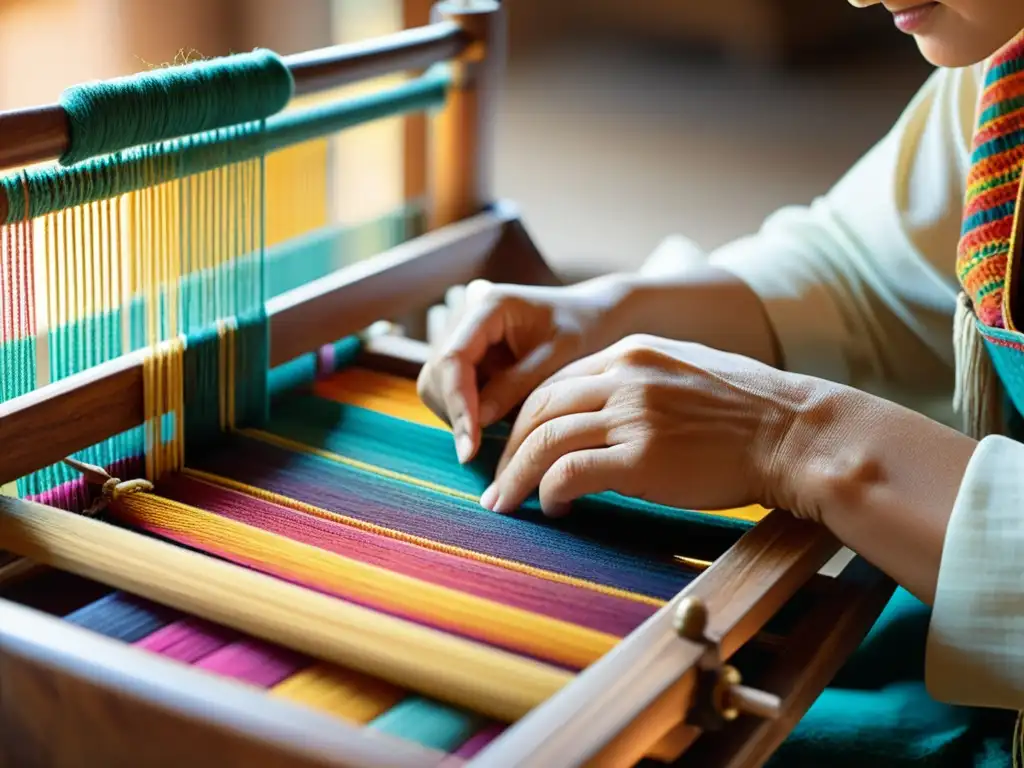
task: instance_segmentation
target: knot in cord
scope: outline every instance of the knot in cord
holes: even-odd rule
[[[121,497],[136,493],[153,491],[152,483],[144,479],[135,479],[124,481],[109,475],[103,468],[72,459],[65,459],[64,463],[70,467],[82,473],[87,483],[101,486],[100,494],[83,514],[87,516],[94,516]]]

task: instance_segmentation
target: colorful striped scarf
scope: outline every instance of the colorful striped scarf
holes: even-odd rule
[[[985,326],[1001,328],[1011,327],[1005,289],[1010,266],[1009,260],[1024,158],[1024,33],[1020,33],[989,61],[986,70],[976,129],[972,143],[971,167],[968,175],[963,222],[956,267],[958,277],[979,321]]]

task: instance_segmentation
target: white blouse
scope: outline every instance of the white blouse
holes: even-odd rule
[[[934,72],[893,128],[829,193],[807,206],[786,208],[769,217],[760,231],[705,256],[709,261],[733,272],[760,294],[780,343],[786,368],[862,388],[951,424],[953,376],[952,322],[958,285],[954,270],[973,129],[982,82],[983,66]],[[928,642],[926,680],[933,697],[955,704],[1024,709],[1024,445],[997,436],[981,441],[960,488],[945,542]],[[695,257],[695,246],[679,237],[668,239],[649,261],[648,272]]]

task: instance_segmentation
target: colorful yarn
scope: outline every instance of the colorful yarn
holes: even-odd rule
[[[972,150],[956,270],[965,292],[972,302],[977,319],[984,325],[999,328],[1012,327],[1005,287],[1011,266],[1009,260],[1024,158],[1024,46],[1023,32],[992,58],[987,68]]]
[[[188,664],[194,664],[233,642],[239,639],[238,632],[215,625],[200,619],[190,617],[167,625],[140,639],[135,643],[136,647]]]
[[[321,510],[314,516],[243,493],[196,481],[186,475],[170,478],[157,489],[162,496],[313,546],[414,578],[461,591],[499,603],[623,637],[652,615],[658,606],[658,601],[640,602],[502,567],[468,557],[437,550],[348,525],[346,519]]]
[[[502,724],[494,723],[485,726],[460,746],[455,753],[456,757],[467,760],[475,756],[505,731],[505,726]]]
[[[478,716],[415,696],[401,701],[369,724],[370,729],[398,736],[425,746],[447,751],[471,738],[483,726],[484,720]]]
[[[274,646],[255,639],[242,639],[217,649],[194,664],[196,668],[212,672],[220,676],[233,679],[263,688],[269,688],[281,682],[312,662],[308,658],[278,646]]]
[[[147,494],[134,494],[111,507],[118,519],[130,525],[306,587],[385,612],[529,656],[578,670],[592,663],[615,645],[616,637],[416,579],[302,543],[177,502]]]
[[[319,663],[308,667],[292,675],[274,687],[271,694],[294,701],[354,723],[365,724],[387,712],[404,698],[405,694],[402,690],[383,681],[329,664]],[[400,731],[396,735],[408,739],[411,735]]]
[[[266,690],[272,695],[315,709],[355,724],[363,724],[382,732],[465,758],[478,751],[504,728],[500,725],[484,723],[478,716],[419,697],[410,697],[401,689],[366,675],[329,664],[315,662],[288,650],[240,635],[234,631],[196,618],[172,620],[176,613],[122,592],[113,592],[65,616],[68,621],[139,648],[192,666],[197,669]],[[73,577],[54,571],[59,580]]]
[[[293,96],[294,82],[290,71],[278,55],[268,50],[258,49],[252,52],[165,68],[125,77],[73,86],[61,93],[60,104],[67,114],[70,129],[68,148],[59,160],[65,166],[96,156],[132,147],[245,122],[264,119],[284,108]]]
[[[177,618],[180,614],[173,610],[136,597],[119,592],[113,592],[100,600],[76,611],[65,617],[68,622],[109,637],[118,639],[126,643],[133,643],[155,632]]]
[[[694,572],[665,557],[661,561],[622,551],[605,544],[514,517],[500,517],[484,511],[477,502],[433,494],[395,482],[387,482],[366,473],[316,457],[296,453],[240,435],[228,435],[219,450],[193,458],[190,463],[197,469],[267,490],[292,499],[385,528],[500,559],[512,559],[531,567],[663,600],[668,599],[693,580]]]

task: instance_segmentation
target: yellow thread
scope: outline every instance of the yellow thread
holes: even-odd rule
[[[45,233],[47,273],[45,287],[48,291],[48,305],[47,310],[48,328],[53,329],[58,327],[57,313],[58,307],[57,286],[61,284],[58,272],[57,231],[58,214],[49,214],[44,219],[44,229]]]
[[[226,346],[224,343],[224,336],[226,332],[225,324],[219,321],[216,326],[218,337],[217,357],[218,361],[218,410],[220,430],[224,431],[226,427],[226,414],[227,410],[226,399],[226,391],[225,382],[227,377]]]
[[[80,218],[81,233],[82,239],[81,248],[77,253],[76,261],[78,265],[82,292],[79,310],[79,320],[93,317],[94,311],[94,271],[96,255],[94,244],[93,220],[91,215],[94,204],[89,204],[75,209]],[[86,356],[86,365],[92,365],[94,352],[92,344],[88,344],[85,352]]]
[[[476,561],[550,581],[657,607],[664,605],[664,601],[648,596],[545,570],[540,568],[442,543],[339,514],[269,491],[227,478],[191,468],[184,468],[182,474],[207,483],[227,488],[316,517],[431,550]]]
[[[273,687],[270,691],[272,695],[300,703],[353,723],[366,724],[395,705],[406,695],[402,689],[374,677],[326,663],[319,663],[300,671]]]
[[[227,394],[227,419],[228,429],[234,430],[236,426],[235,400],[236,384],[235,380],[237,361],[235,343],[237,325],[234,318],[230,318],[227,325],[228,331],[226,335],[228,367]]]
[[[709,561],[678,555],[675,555],[674,559],[690,567],[702,570],[710,567],[713,563]]]
[[[82,320],[84,316],[85,292],[84,265],[84,259],[75,257],[83,252],[82,233],[83,235],[82,212],[81,207],[77,207],[72,210],[72,231],[73,249],[70,255],[74,262],[75,272],[75,283],[74,287],[75,307],[72,320],[76,322]],[[84,349],[79,348],[78,366],[84,367]]]
[[[199,541],[218,552],[229,552],[247,563],[267,565],[275,576],[347,594],[350,599],[403,615],[427,618],[451,629],[474,629],[474,634],[517,650],[521,653],[579,669],[595,661],[619,642],[615,636],[505,605],[370,565],[184,504],[150,494],[137,494],[123,498],[112,509],[129,523],[150,526],[162,532],[174,532]]]

